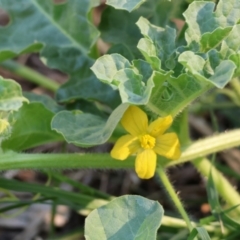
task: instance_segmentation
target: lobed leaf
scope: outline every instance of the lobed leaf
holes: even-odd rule
[[[117,10],[111,7],[109,7],[104,10],[99,28],[101,32],[101,37],[107,42],[114,44],[123,44],[131,50],[132,54],[136,57],[140,56],[139,52],[136,47],[137,44],[141,36],[139,29],[136,25],[136,23],[141,16],[146,18],[152,23],[164,27],[168,24],[173,25],[171,20],[174,18],[181,17],[183,9],[185,5],[185,0],[171,1],[147,0],[149,1],[144,2],[141,6],[130,14],[126,11],[122,10]],[[115,53],[121,53],[116,51]]]
[[[139,28],[141,32],[144,37],[152,42],[152,44],[149,43],[149,41],[144,40],[146,46],[144,48],[142,47],[143,43],[139,42],[141,43],[137,46],[141,48],[140,49],[140,50],[144,49],[146,53],[147,49],[145,48],[150,47],[151,51],[150,57],[151,55],[155,56],[161,59],[163,69],[167,67],[166,63],[171,55],[175,50],[175,43],[176,33],[175,29],[172,28],[167,26],[165,29],[156,26],[151,24],[148,20],[142,17],[140,17],[136,24]],[[149,52],[147,55],[149,56]],[[150,51],[149,49],[148,52]]]
[[[240,32],[240,25],[235,25],[232,29],[228,36],[223,40],[221,47],[220,54],[222,58],[227,58],[232,61],[233,61],[237,68],[235,71],[235,76],[239,76],[240,74],[240,45],[238,40]]]
[[[198,49],[200,41],[201,49],[204,51],[210,50],[212,48],[217,46],[227,35],[233,26],[239,22],[240,16],[240,2],[237,0],[230,0],[228,1],[220,0],[217,6],[212,2],[200,1],[196,1],[190,4],[188,8],[183,15],[185,17],[188,28],[185,35],[187,43],[193,47]],[[216,10],[214,10],[216,6]]]
[[[147,105],[146,108],[160,115],[166,115],[170,114],[175,115],[184,108],[192,101],[211,88],[215,86],[222,89],[232,78],[237,71],[235,62],[238,62],[238,56],[235,49],[235,54],[228,58],[223,58],[219,51],[212,49],[206,53],[202,53],[191,51],[186,47],[180,47],[176,48],[175,43],[176,34],[174,29],[168,27],[164,29],[151,24],[146,18],[140,17],[137,24],[144,37],[140,40],[137,46],[147,61],[139,60],[133,60],[131,64],[124,58],[117,55],[120,61],[121,67],[116,69],[117,61],[108,55],[106,58],[109,61],[103,61],[104,56],[99,59],[92,69],[99,79],[118,87],[122,102],[139,105]],[[110,78],[107,71],[110,65],[112,70]],[[102,69],[101,73],[96,67],[97,65]],[[122,64],[127,61],[127,68]],[[236,27],[231,28],[236,31],[235,35],[237,35]],[[232,34],[229,27],[227,33]],[[220,34],[220,30],[215,33]]]
[[[142,80],[145,84],[149,81],[146,80],[150,79],[153,73],[153,70],[150,64],[150,63],[147,62],[141,59],[136,59],[138,60],[133,60],[132,62],[133,68],[136,73],[141,75],[142,76]]]
[[[114,75],[120,70],[127,68],[131,68],[131,65],[129,61],[125,58],[119,54],[107,54],[97,59],[93,66],[91,68],[92,70],[95,74],[101,81],[115,85],[117,84],[113,82],[114,78]]]
[[[153,85],[152,81],[147,81],[147,82],[146,86],[142,80],[143,76],[139,74],[136,74],[134,70],[130,69],[125,69],[117,72],[115,76],[114,75],[115,81],[119,81],[119,89],[121,98],[123,103],[129,103],[137,105],[144,105],[148,103],[151,92],[152,89],[154,85]]]
[[[220,53],[223,58],[226,58],[231,56],[231,55],[236,53],[240,51],[240,46],[238,38],[240,33],[240,25],[235,25],[232,29],[228,36],[224,39],[222,44],[221,47]]]
[[[208,81],[214,85],[219,88],[223,88],[232,78],[234,74],[236,67],[234,63],[232,61],[228,60],[221,61],[215,68],[216,69],[212,69],[212,75],[207,76],[206,77],[204,72],[205,60],[201,57],[197,55],[190,51],[186,51],[180,55],[179,58],[179,62],[183,64],[186,68],[188,71],[192,73],[194,77],[201,81]]]
[[[138,68],[137,70],[134,65],[133,65],[124,57],[118,54],[113,54],[109,55],[105,55],[99,58],[95,63],[92,68],[91,68],[98,78],[102,81],[108,83],[113,86],[118,87],[122,103],[129,103],[139,105],[147,104],[151,93],[151,89],[152,89],[154,85],[151,81],[147,81],[147,79],[142,77],[150,77],[150,74],[152,74],[152,70],[148,63],[142,60],[137,61],[139,62],[134,61],[134,62]],[[143,72],[148,69],[147,73]]]
[[[156,233],[161,223],[164,211],[160,204],[158,202],[154,201],[138,196],[125,195],[121,197],[116,198],[106,205],[92,211],[85,221],[85,238],[88,240],[96,240],[100,239],[104,240],[125,239],[134,240],[156,239]]]
[[[155,70],[159,70],[161,67],[161,61],[158,57],[157,55],[157,51],[155,47],[155,46],[152,41],[148,39],[143,38],[139,40],[137,47],[140,51],[148,63],[150,63],[153,69]]]

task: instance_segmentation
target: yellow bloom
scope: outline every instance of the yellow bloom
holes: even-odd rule
[[[146,114],[139,108],[135,106],[130,106],[124,114],[121,123],[125,129],[129,134],[120,137],[113,148],[111,152],[111,156],[116,159],[121,160],[125,160],[128,156],[133,154],[137,154],[135,164],[135,169],[139,177],[144,179],[148,179],[154,176],[155,171],[156,167],[157,154],[158,154],[167,158],[175,160],[179,158],[181,154],[180,150],[180,146],[179,142],[178,137],[175,133],[164,133],[171,125],[173,120],[170,115],[162,118],[159,118],[148,125],[148,119]]]

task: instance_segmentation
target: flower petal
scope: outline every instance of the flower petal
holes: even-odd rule
[[[157,157],[155,152],[152,150],[145,150],[141,152],[137,154],[137,155],[135,163],[135,169],[139,177],[140,178],[144,179],[148,179],[154,176],[155,171],[156,167],[156,161]]]
[[[178,137],[175,133],[167,133],[156,138],[156,144],[153,150],[158,154],[163,156],[167,158],[175,160],[179,158],[181,154],[180,147],[180,145]]]
[[[148,129],[148,133],[154,137],[156,137],[162,135],[171,125],[173,120],[171,115],[168,115],[168,116],[161,118],[159,118],[154,121],[149,125]]]
[[[147,128],[148,124],[148,119],[146,113],[139,108],[135,106],[130,106],[124,114],[122,119],[121,122],[121,123],[127,132],[128,131],[131,135],[136,136],[146,133]]]
[[[130,135],[125,135],[119,138],[111,151],[111,157],[120,160],[125,160],[129,155],[134,153],[140,148],[140,144],[138,138],[134,137]]]

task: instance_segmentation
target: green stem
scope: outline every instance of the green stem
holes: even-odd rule
[[[170,195],[171,199],[174,203],[177,209],[186,223],[187,226],[189,230],[190,233],[193,228],[192,224],[180,200],[168,178],[163,168],[162,167],[158,167],[156,171],[165,187],[169,195]]]
[[[181,145],[189,145],[191,142],[189,138],[189,132],[188,115],[188,110],[186,109],[185,108],[179,117],[178,120],[178,124],[180,127],[179,126],[177,133],[178,131],[178,134]]]
[[[204,158],[200,158],[202,159],[197,159],[192,162],[197,169],[203,176],[208,177],[211,170],[212,177],[217,190],[221,196],[227,203],[229,207],[233,207],[240,204],[240,196],[236,190],[226,179],[211,163],[208,159]],[[236,211],[240,212],[240,208],[237,208]]]
[[[51,79],[48,78],[33,70],[14,61],[10,60],[3,62],[0,63],[0,66],[4,68],[9,70],[17,75],[18,75],[36,84],[54,92],[56,92],[60,85],[56,82],[55,82]]]
[[[55,169],[78,168],[111,168],[115,169],[126,168],[134,168],[134,161],[135,157],[131,156],[127,160],[123,161],[114,160],[108,153],[102,154],[77,154],[79,153],[71,154],[33,154],[8,152],[0,155],[0,170],[21,169]],[[240,145],[240,130],[233,130],[228,132],[219,134],[193,143],[182,153],[181,157],[177,161],[161,160],[161,164],[163,167],[167,167],[179,164],[205,156],[216,152],[235,147]]]
[[[134,157],[130,157],[127,161],[123,161],[115,160],[111,158],[110,154],[80,154],[76,153],[72,154],[33,154],[19,153],[8,152],[10,153],[0,154],[0,170],[21,169],[36,169],[41,170],[41,169],[45,170],[50,169],[69,169],[84,168],[88,168],[107,169],[105,168],[114,169],[134,168]]]

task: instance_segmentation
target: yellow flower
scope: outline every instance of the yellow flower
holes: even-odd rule
[[[159,118],[154,121],[148,126],[148,119],[146,114],[139,108],[135,106],[130,106],[124,114],[121,123],[122,125],[129,134],[120,137],[113,148],[111,152],[111,156],[116,159],[121,160],[125,160],[128,156],[133,154],[137,154],[135,164],[135,169],[139,177],[144,179],[148,179],[154,176],[155,171],[156,167],[157,154],[158,154],[167,158],[175,160],[179,158],[181,154],[180,150],[180,146],[179,142],[178,137],[175,133],[164,133],[171,125],[173,120],[170,115],[162,118]]]

